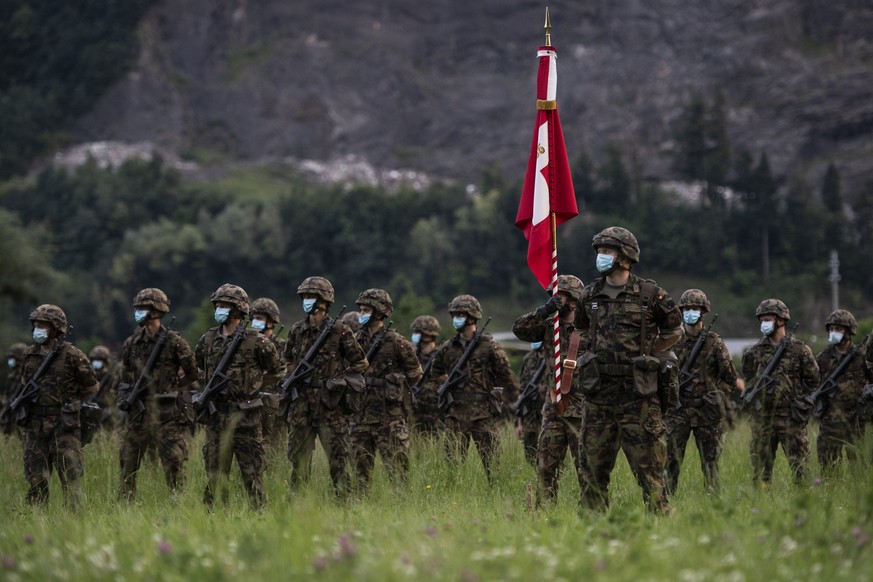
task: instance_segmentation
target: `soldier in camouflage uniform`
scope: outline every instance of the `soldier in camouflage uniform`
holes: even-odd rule
[[[118,425],[119,419],[117,405],[117,399],[120,376],[119,371],[113,369],[110,351],[106,346],[98,345],[89,352],[88,356],[99,384],[99,391],[91,400],[101,408],[101,426],[103,430],[112,433]]]
[[[604,510],[608,505],[608,486],[619,448],[623,451],[642,491],[647,509],[664,514],[670,511],[664,484],[664,467],[666,459],[666,433],[659,396],[659,355],[668,351],[682,336],[681,313],[668,293],[653,281],[631,274],[632,265],[639,262],[640,250],[635,236],[623,227],[608,227],[593,237],[592,246],[597,253],[596,268],[604,275],[586,286],[575,323],[577,329],[589,337],[590,349],[595,355],[601,383],[586,392],[580,446],[584,454],[581,502],[591,508]]]
[[[517,417],[516,435],[523,445],[525,458],[536,470],[537,462],[537,446],[542,420],[542,410],[551,380],[546,368],[540,378],[535,396],[529,399],[529,412],[524,416]],[[532,349],[524,355],[520,376],[520,385],[522,391],[533,378],[536,372],[545,362],[545,355],[542,340],[530,343]]]
[[[293,489],[309,479],[316,437],[320,441],[328,459],[330,475],[337,495],[343,497],[348,494],[349,486],[345,465],[350,451],[349,434],[351,417],[360,407],[360,394],[356,392],[363,389],[362,377],[359,386],[353,376],[362,374],[369,367],[364,352],[348,325],[338,320],[334,325],[328,339],[310,363],[313,369],[298,392],[300,396],[290,404],[289,419],[288,455],[292,468],[290,484]],[[334,301],[334,288],[324,277],[314,276],[305,279],[298,288],[306,317],[293,325],[289,333],[285,356],[289,373],[293,371],[331,320],[327,312]]]
[[[134,317],[138,329],[123,343],[121,358],[121,381],[118,398],[119,408],[125,412],[121,432],[119,497],[130,501],[135,498],[137,473],[146,454],[157,451],[168,487],[174,492],[184,485],[184,464],[188,458],[188,439],[193,419],[191,406],[190,385],[197,380],[197,368],[193,353],[185,339],[177,331],[169,331],[167,339],[146,382],[146,389],[135,406],[129,401],[130,391],[142,373],[161,333],[168,332],[160,321],[170,310],[170,301],[161,289],[147,288],[139,291],[133,299]]]
[[[723,448],[726,411],[727,403],[736,386],[737,374],[730,354],[722,339],[713,331],[706,333],[704,342],[691,368],[687,370],[693,377],[679,394],[679,408],[671,408],[666,412],[667,442],[666,483],[669,494],[675,492],[687,443],[693,432],[701,463],[705,487],[711,491],[719,491],[719,459]],[[689,289],[682,294],[678,306],[682,310],[685,339],[675,347],[681,369],[686,370],[688,360],[704,329],[704,316],[710,312],[711,304],[704,292],[698,289]]]
[[[0,410],[4,410],[7,404],[21,384],[21,374],[26,350],[28,346],[21,342],[16,342],[10,346],[7,352],[7,363],[8,371],[5,376],[0,376],[2,383],[0,386]],[[20,436],[20,433],[13,417],[9,416],[8,421],[1,427],[4,433],[8,435],[13,434]]]
[[[771,376],[776,380],[772,390],[762,390],[751,412],[752,437],[750,444],[750,456],[754,482],[761,482],[762,488],[769,489],[777,447],[781,444],[786,455],[796,483],[805,481],[809,450],[807,423],[812,409],[806,398],[818,387],[819,369],[811,350],[805,343],[793,336],[789,336],[787,348]],[[767,366],[782,340],[787,334],[785,326],[790,319],[790,313],[785,303],[777,299],[765,299],[758,307],[756,311],[763,337],[761,341],[747,350],[742,358],[742,370],[747,391],[752,389]]]
[[[78,507],[81,503],[80,480],[84,472],[80,413],[82,402],[98,391],[97,380],[85,354],[63,338],[68,328],[65,313],[56,305],[42,304],[30,314],[34,343],[25,352],[21,378],[23,383],[32,378],[51,349],[59,342],[63,342],[53,361],[38,382],[39,390],[35,401],[27,407],[28,415],[24,426],[24,472],[29,485],[27,500],[31,505],[46,505],[49,495],[49,482],[53,468],[57,469],[67,506]]]
[[[277,304],[271,298],[258,298],[251,303],[251,327],[259,332],[272,342],[278,354],[283,355],[285,349],[286,341],[279,338],[274,327],[280,323],[280,312]],[[278,379],[274,384],[265,382],[262,390],[263,408],[261,409],[263,436],[266,444],[272,448],[279,445],[284,436],[283,422],[276,422],[279,399]]]
[[[577,365],[574,370],[568,393],[562,388],[562,398],[567,400],[567,406],[561,415],[550,397],[544,397],[541,415],[542,420],[535,449],[538,481],[537,494],[537,505],[556,501],[559,473],[568,449],[573,457],[576,474],[582,488],[581,476],[583,463],[579,443],[583,416],[582,365]],[[571,275],[560,275],[558,279],[558,291],[544,306],[519,318],[513,326],[513,333],[524,341],[540,341],[547,345],[554,345],[553,314],[557,311],[560,317],[560,334],[562,362],[570,358],[570,342],[574,334],[579,335],[573,324],[583,295],[584,285],[580,279]],[[553,355],[544,351],[543,356],[547,363],[542,382],[551,390],[555,385],[555,365]],[[562,381],[571,367],[568,363],[562,372]],[[575,362],[580,362],[580,352],[575,355]],[[584,338],[579,337],[580,345],[585,343]]]
[[[388,293],[381,289],[368,289],[361,293],[357,299],[361,329],[356,335],[359,344],[368,356],[369,368],[364,374],[366,385],[361,408],[352,425],[351,441],[357,484],[364,491],[367,487],[377,451],[381,456],[391,479],[404,482],[408,474],[409,464],[409,428],[407,422],[405,406],[410,400],[409,388],[421,377],[422,370],[411,342],[392,329],[386,329],[386,320],[393,312],[393,303]],[[373,354],[368,353],[381,336],[381,343]]]
[[[488,334],[483,332],[480,341],[467,362],[464,370],[467,374],[466,382],[452,393],[454,401],[447,409],[447,452],[456,461],[461,461],[465,456],[471,438],[476,445],[489,482],[493,482],[495,455],[498,446],[503,396],[495,393],[495,388],[502,388],[517,396],[518,386],[508,359],[501,345]],[[431,373],[439,384],[445,381],[476,332],[478,320],[483,317],[479,301],[471,295],[461,295],[454,298],[448,305],[456,335],[442,344],[437,351]]]
[[[445,415],[439,410],[436,393],[438,386],[429,370],[427,376],[420,380],[420,387],[414,403],[414,428],[422,434],[435,435],[442,433],[445,427]],[[415,347],[416,355],[424,371],[436,353],[437,347],[437,340],[441,332],[441,327],[437,318],[430,315],[422,315],[415,318],[411,325],[412,334],[411,341]]]
[[[820,422],[820,430],[817,445],[817,454],[820,467],[825,474],[832,474],[842,457],[843,447],[850,462],[858,462],[864,459],[859,448],[864,439],[865,423],[859,415],[858,403],[865,385],[873,382],[873,351],[869,350],[869,341],[859,346],[851,361],[836,379],[836,390],[830,398],[822,399],[816,408],[816,417]],[[829,345],[816,357],[820,372],[820,384],[824,383],[835,369],[853,349],[853,337],[857,332],[857,323],[852,313],[846,310],[839,309],[831,313],[826,322]]]
[[[261,415],[263,401],[259,393],[264,384],[274,385],[282,373],[282,361],[273,343],[254,329],[246,329],[225,373],[231,379],[212,401],[218,410],[214,413],[198,420],[205,423],[206,440],[203,449],[204,462],[208,480],[204,493],[204,503],[211,509],[217,495],[225,503],[228,497],[227,480],[235,456],[251,506],[257,510],[267,502],[262,478],[266,467],[266,450],[262,432]],[[212,294],[212,302],[215,308],[215,320],[219,325],[208,330],[199,340],[195,348],[195,357],[204,381],[208,383],[231,342],[231,337],[251,310],[248,295],[242,288],[231,284],[223,284]]]

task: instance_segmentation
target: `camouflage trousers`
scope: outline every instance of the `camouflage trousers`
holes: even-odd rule
[[[338,415],[318,421],[311,421],[307,418],[292,417],[288,435],[287,453],[291,466],[290,486],[293,489],[308,481],[311,474],[311,465],[317,436],[327,457],[330,475],[337,497],[345,497],[349,491],[349,483],[346,471],[346,465],[350,449],[349,424],[347,417]]]
[[[552,406],[547,406],[542,422],[538,437],[537,454],[537,505],[548,503],[554,503],[557,497],[560,470],[569,449],[573,458],[575,472],[580,485],[580,492],[582,485],[582,475],[580,441],[582,419],[578,417],[559,417]]]
[[[833,473],[842,458],[843,448],[850,463],[858,463],[864,459],[864,454],[859,448],[864,439],[865,425],[856,415],[853,419],[847,419],[839,421],[829,421],[826,416],[821,422],[817,445],[817,456],[822,472],[829,475]]]
[[[608,489],[611,475],[619,450],[623,451],[637,482],[641,488],[646,506],[652,512],[666,513],[670,511],[664,484],[664,470],[666,455],[666,429],[661,416],[660,405],[656,397],[648,398],[632,398],[623,402],[605,403],[586,402],[584,410],[580,440],[580,452],[583,457],[581,465],[581,503],[591,509],[604,510],[609,506]],[[630,387],[619,385],[615,390],[629,391]]]
[[[399,416],[392,416],[384,419],[384,423],[376,424],[357,424],[352,427],[351,434],[351,450],[354,461],[356,485],[361,491],[366,490],[369,484],[370,474],[373,469],[377,452],[381,455],[389,476],[394,481],[405,482],[408,475],[410,446],[409,437],[409,431],[405,417]]]
[[[26,499],[30,505],[46,505],[49,498],[49,484],[52,471],[57,470],[64,496],[66,506],[77,507],[81,505],[81,493],[80,480],[84,473],[84,459],[79,430],[61,429],[58,417],[46,417],[41,419],[32,419],[28,428],[24,432],[24,473],[29,486]]]
[[[754,481],[771,482],[773,467],[778,446],[781,444],[783,451],[786,455],[795,483],[801,484],[806,478],[806,468],[810,453],[806,424],[795,421],[789,416],[765,415],[753,415],[751,419],[752,435],[750,445],[750,457]]]
[[[677,490],[680,473],[688,441],[693,433],[701,464],[705,488],[716,493],[719,489],[719,459],[723,449],[724,439],[723,421],[719,419],[705,419],[696,411],[684,409],[677,410],[669,410],[666,416],[667,440],[666,483],[668,494],[672,494]]]
[[[214,414],[205,426],[205,442],[203,448],[204,463],[207,476],[207,483],[204,493],[204,503],[211,509],[217,497],[223,503],[227,503],[229,494],[228,483],[232,462],[235,457],[241,473],[243,483],[251,505],[255,509],[261,508],[267,501],[262,477],[266,467],[266,453],[260,421],[260,413],[258,409],[245,412],[225,413],[219,412]]]
[[[462,420],[452,417],[447,417],[446,451],[450,461],[456,464],[462,463],[466,457],[470,439],[472,439],[477,449],[488,479],[489,483],[493,483],[493,473],[495,468],[497,447],[499,446],[499,430],[503,419],[499,415],[486,418],[471,420]]]
[[[542,414],[538,411],[529,413],[529,414],[521,418],[522,430],[522,442],[526,461],[536,469],[537,464],[537,450],[539,435],[542,423]]]
[[[128,419],[121,434],[119,498],[133,499],[136,494],[137,473],[144,458],[150,450],[157,451],[164,472],[166,483],[171,490],[175,491],[184,486],[184,465],[189,455],[188,443],[189,429],[187,425],[174,421],[159,423],[155,421],[132,422]]]
[[[421,391],[418,402],[414,406],[414,412],[413,416],[414,422],[413,427],[416,432],[432,435],[437,435],[441,434],[445,431],[446,425],[445,414],[438,408],[435,392],[431,389],[425,388]]]

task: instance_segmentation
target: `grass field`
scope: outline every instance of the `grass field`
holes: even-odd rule
[[[56,476],[53,480],[49,507],[35,511],[22,502],[26,489],[18,440],[7,439],[0,453],[0,580],[228,580],[233,579],[408,580],[412,579],[479,580],[678,580],[684,582],[718,580],[870,580],[873,576],[873,471],[868,467],[822,482],[814,458],[810,463],[811,485],[800,489],[791,484],[786,461],[780,450],[772,488],[768,493],[750,485],[747,453],[748,429],[744,424],[729,434],[722,462],[722,495],[705,495],[694,445],[689,448],[672,517],[658,518],[644,512],[640,491],[622,457],[613,476],[611,510],[604,515],[577,511],[577,487],[572,471],[564,470],[557,506],[532,512],[526,490],[534,481],[534,471],[523,460],[521,447],[507,428],[495,487],[489,488],[474,451],[460,468],[446,463],[439,442],[416,442],[409,484],[394,489],[378,464],[372,489],[364,499],[339,503],[333,499],[325,459],[319,448],[312,482],[292,496],[286,484],[290,466],[280,450],[273,454],[267,476],[268,508],[258,513],[249,510],[236,467],[230,504],[209,514],[200,501],[205,477],[197,438],[193,444],[186,488],[174,499],[167,493],[159,467],[149,461],[139,475],[139,500],[132,505],[116,502],[117,448],[110,435],[102,435],[86,449],[85,504],[78,513],[64,509]]]

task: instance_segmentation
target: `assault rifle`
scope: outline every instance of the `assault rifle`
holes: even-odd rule
[[[175,321],[174,316],[167,327],[161,330],[157,337],[156,342],[147,360],[138,377],[129,391],[125,390],[120,390],[120,392],[126,392],[127,396],[119,401],[118,406],[120,410],[128,413],[128,417],[133,421],[139,418],[147,408],[143,401],[147,389],[152,380],[152,373],[159,357],[165,345],[172,327]]]
[[[19,426],[26,424],[30,407],[36,400],[40,389],[38,384],[42,377],[53,362],[58,352],[66,340],[67,334],[62,334],[58,338],[51,350],[47,354],[31,378],[24,384],[19,387],[14,394],[0,416],[0,425],[10,428],[13,418]]]
[[[546,366],[546,358],[543,356],[542,361],[533,375],[527,383],[518,398],[514,406],[518,417],[526,417],[531,411],[531,402],[538,392],[538,386],[545,372]]]
[[[429,374],[435,358],[432,355],[425,366],[422,375],[411,390],[411,395],[413,404],[418,405],[418,398],[424,385],[425,381]]]
[[[438,407],[444,411],[455,401],[451,393],[455,389],[463,385],[467,378],[467,373],[464,369],[468,360],[479,343],[484,330],[492,319],[489,317],[481,328],[475,333],[446,380],[439,388],[437,392],[438,398]]]
[[[680,370],[679,374],[680,390],[680,396],[684,390],[689,389],[692,382],[699,374],[693,371],[697,360],[704,346],[708,335],[713,325],[719,316],[715,314],[709,325],[700,333],[685,363]]]
[[[368,362],[372,362],[372,359],[381,347],[387,333],[393,325],[393,321],[390,319],[388,325],[383,327],[372,342],[366,354],[366,358]]]
[[[852,361],[860,349],[867,344],[873,337],[873,331],[863,342],[854,346],[825,380],[810,396],[813,403],[813,414],[817,419],[821,419],[827,411],[828,403],[829,399],[836,393],[838,379]]]
[[[207,384],[202,391],[192,398],[192,404],[199,422],[203,422],[218,411],[213,401],[217,393],[222,390],[230,380],[226,373],[238,348],[241,343],[246,332],[246,323],[244,319],[239,324],[232,335],[228,345]]]
[[[307,379],[314,369],[314,359],[328,339],[334,327],[346,310],[345,304],[334,318],[328,320],[324,328],[295,368],[279,385],[279,392],[281,396],[278,413],[281,418],[286,417],[290,408],[290,404],[299,398],[298,387]]]
[[[790,340],[797,328],[799,324],[796,323],[790,334],[785,335],[762,373],[758,378],[753,387],[742,394],[743,406],[746,406],[754,402],[756,410],[760,410],[761,406],[760,402],[755,402],[758,396],[761,392],[766,390],[767,395],[772,393],[776,380],[772,375],[782,358]]]

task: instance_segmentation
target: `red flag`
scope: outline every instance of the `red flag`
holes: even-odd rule
[[[556,249],[553,230],[559,225],[578,214],[574,190],[556,103],[556,52],[554,46],[541,46],[538,51],[539,65],[537,81],[537,116],[533,135],[531,151],[515,225],[522,230],[529,242],[528,253],[528,265],[540,284],[545,289],[557,274],[556,265]],[[554,229],[551,222],[554,215]]]

